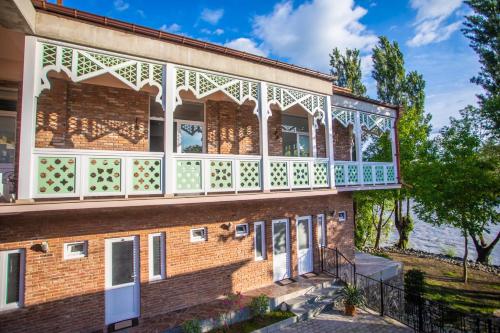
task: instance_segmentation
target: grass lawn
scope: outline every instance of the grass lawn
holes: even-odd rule
[[[425,273],[426,293],[427,298],[434,300],[439,300],[447,303],[455,309],[470,313],[486,314],[490,315],[496,310],[500,310],[500,276],[490,273],[482,272],[477,270],[469,269],[469,281],[466,285],[462,281],[462,267],[437,260],[393,253],[389,253],[391,259],[404,263],[404,271],[412,269],[419,269]]]
[[[249,333],[257,329],[268,326],[272,324],[286,319],[294,316],[294,314],[290,312],[286,311],[273,311],[266,314],[263,318],[259,318],[255,317],[245,321],[229,326],[229,330],[224,331],[224,330],[220,328],[218,329],[212,330],[208,333]]]

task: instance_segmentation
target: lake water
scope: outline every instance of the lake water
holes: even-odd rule
[[[463,257],[464,249],[464,239],[459,230],[446,226],[435,226],[419,220],[414,216],[415,225],[410,237],[409,247],[433,253],[439,253],[444,254],[445,249],[452,248],[458,257]],[[495,265],[500,265],[500,241],[491,253],[491,262]],[[486,234],[485,238],[489,244],[500,230],[500,225],[490,227],[490,234]],[[395,228],[390,235],[388,240],[383,243],[383,246],[394,245],[398,240],[398,234]],[[469,236],[469,259],[475,260],[477,255],[473,243]]]

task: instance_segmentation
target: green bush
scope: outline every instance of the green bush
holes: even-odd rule
[[[457,253],[455,248],[451,246],[446,246],[441,249],[442,254],[443,254],[449,257],[454,258],[457,256]]]
[[[182,324],[182,331],[185,333],[202,333],[200,321],[197,319],[192,319],[187,321]]]
[[[411,269],[405,273],[404,284],[405,285],[406,301],[410,303],[417,303],[423,295],[425,287],[425,274],[421,270],[415,269]]]
[[[365,304],[365,299],[360,289],[359,289],[355,286],[350,284],[342,288],[341,293],[341,298],[344,303],[344,304],[359,307],[363,307]]]
[[[260,294],[262,295],[252,298],[252,299],[249,305],[250,310],[253,316],[257,316],[260,317],[264,316],[267,312],[269,308],[269,297],[263,294]]]

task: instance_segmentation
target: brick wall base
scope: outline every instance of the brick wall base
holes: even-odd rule
[[[143,208],[84,210],[76,212],[45,212],[0,217],[0,250],[15,249],[24,249],[26,254],[25,291],[25,304],[23,308],[0,314],[0,332],[91,332],[104,330],[104,253],[105,239],[133,235],[138,236],[140,246],[141,318],[172,311],[212,300],[229,292],[246,291],[272,283],[273,268],[272,243],[272,219],[288,218],[290,222],[291,271],[293,276],[297,276],[296,216],[313,215],[314,268],[319,270],[316,214],[325,214],[327,218],[327,237],[330,246],[337,246],[352,258],[354,253],[353,242],[352,197],[348,192],[343,194],[320,197],[239,202],[228,204],[212,204],[177,206],[163,206]],[[166,239],[166,279],[158,282],[148,282],[148,234],[165,231]],[[254,261],[254,225],[255,221],[265,221],[267,260]],[[88,257],[63,261],[63,244],[67,242],[88,240]],[[206,227],[208,231],[208,242],[190,243],[190,228]],[[234,238],[234,225],[238,223],[249,223],[249,236],[241,238]],[[36,252],[36,245],[47,241],[50,249],[47,253]],[[347,210],[348,220],[340,224],[337,220],[338,211]],[[230,231],[225,227],[230,221],[233,225]],[[334,211],[336,216],[329,215]]]

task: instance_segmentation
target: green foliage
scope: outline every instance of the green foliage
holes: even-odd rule
[[[256,316],[261,317],[267,313],[269,308],[269,299],[270,298],[263,294],[253,298],[252,299],[249,305],[252,315]]]
[[[405,273],[404,280],[404,290],[406,291],[405,296],[406,301],[410,303],[416,303],[420,300],[423,295],[425,291],[425,274],[421,270],[415,269],[411,269]]]
[[[381,101],[398,105],[402,103],[405,80],[405,74],[403,54],[400,50],[397,42],[390,43],[386,36],[380,36],[378,43],[374,48],[372,57],[374,69],[373,67],[372,75],[377,83],[377,96]]]
[[[349,88],[352,92],[354,94],[362,96],[366,95],[366,88],[362,82],[362,77],[360,53],[359,49],[346,49],[345,54],[342,54],[338,48],[335,48],[330,55],[330,61],[331,73],[335,78],[333,82],[336,85],[340,87]]]
[[[378,162],[390,162],[393,160],[392,151],[392,144],[390,134],[389,132],[383,132],[378,138],[374,135],[370,135],[370,142],[368,146],[364,149],[362,153],[362,157],[363,161]],[[369,134],[364,134],[367,136]]]
[[[488,130],[492,132],[496,137],[500,137],[500,32],[500,3],[496,0],[468,0],[464,2],[472,9],[473,13],[465,17],[464,27],[462,30],[467,38],[469,38],[471,47],[477,54],[481,65],[479,74],[470,81],[480,86],[485,90],[485,94],[478,95],[481,108],[479,113],[486,122]]]
[[[360,289],[353,285],[348,284],[348,285],[342,288],[340,296],[341,299],[346,305],[350,305],[358,307],[363,307],[365,304],[365,299]]]
[[[200,333],[202,332],[201,328],[201,324],[199,320],[197,319],[192,319],[183,323],[181,327],[182,327],[182,331],[185,333]]]
[[[442,253],[447,256],[453,258],[457,256],[457,254],[455,248],[451,246],[447,246],[442,248]]]

